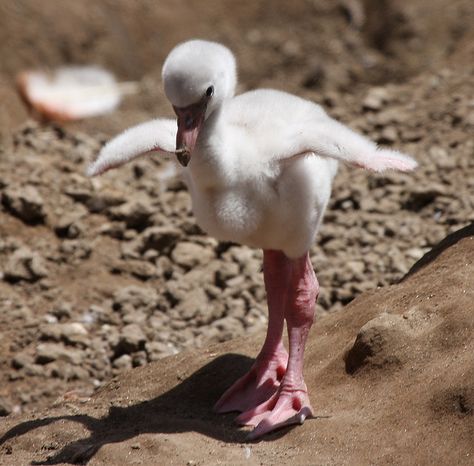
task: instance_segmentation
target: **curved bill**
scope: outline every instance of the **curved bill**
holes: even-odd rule
[[[177,117],[178,130],[176,140],[176,150],[175,152],[179,162],[185,167],[187,166],[189,162],[196,143],[199,132],[204,122],[206,110],[206,104],[202,101],[197,103],[183,108],[173,107]]]

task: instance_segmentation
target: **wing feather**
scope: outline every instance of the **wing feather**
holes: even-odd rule
[[[362,168],[377,172],[382,172],[386,170],[411,171],[417,167],[417,162],[410,156],[394,150],[377,146],[374,142],[327,116],[323,118],[319,114],[313,125],[311,121],[304,125],[304,129],[298,132],[298,136],[293,138],[293,144],[280,154],[279,159],[291,159],[302,154],[314,153],[320,156],[330,158]]]
[[[378,172],[390,169],[405,171],[413,170],[417,166],[417,162],[409,156],[394,150],[379,147],[373,142],[330,117],[320,106],[312,102],[284,92],[267,89],[262,89],[242,94],[236,97],[229,108],[229,121],[236,125],[245,121],[246,130],[259,145],[259,154],[268,161],[291,161],[302,156],[307,156],[312,153],[322,157],[330,158],[356,166]]]
[[[138,157],[151,152],[163,152],[174,153],[177,129],[176,121],[171,119],[157,119],[140,124],[126,130],[111,140],[103,147],[95,161],[90,164],[86,172],[88,176],[96,176],[105,172],[110,169],[118,167]]]

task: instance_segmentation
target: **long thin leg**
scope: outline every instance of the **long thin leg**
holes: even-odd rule
[[[288,289],[285,316],[287,322],[289,338],[289,358],[287,370],[278,390],[269,400],[256,407],[241,414],[237,419],[240,424],[257,426],[250,434],[250,438],[254,439],[283,426],[298,423],[303,423],[307,416],[311,416],[313,412],[307,392],[307,388],[303,378],[304,351],[307,338],[314,316],[314,306],[319,290],[319,286],[308,255],[304,256],[291,262],[291,272],[290,285]]]
[[[219,399],[214,408],[218,412],[244,411],[257,406],[268,399],[276,392],[285,373],[288,359],[288,354],[282,342],[286,298],[291,268],[287,258],[279,251],[266,251],[264,253],[264,276],[269,312],[269,319],[266,337],[263,346],[250,371],[234,383]]]

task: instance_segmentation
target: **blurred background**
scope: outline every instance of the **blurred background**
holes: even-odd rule
[[[1,123],[3,131],[24,121],[27,115],[12,85],[17,74],[25,69],[50,68],[71,64],[98,64],[112,71],[120,81],[139,81],[143,87],[137,98],[128,100],[123,110],[105,121],[95,121],[90,127],[115,130],[152,115],[160,115],[169,110],[162,97],[160,74],[164,58],[176,43],[191,38],[204,38],[223,42],[236,53],[239,63],[241,90],[259,86],[270,86],[302,93],[320,101],[329,91],[350,92],[361,86],[403,81],[427,69],[435,69],[445,63],[447,58],[455,60],[465,51],[463,45],[472,39],[472,2],[468,0],[398,0],[339,0],[331,2],[312,0],[296,0],[289,5],[283,0],[236,1],[231,0],[187,1],[183,0],[137,1],[115,0],[67,2],[56,0],[1,0],[0,5],[0,95],[2,104]]]
[[[239,67],[239,92],[258,87],[272,87],[292,92],[323,105],[329,114],[380,143],[413,155],[421,164],[414,174],[371,175],[341,166],[326,219],[310,254],[321,286],[317,315],[338,311],[363,291],[398,282],[420,257],[451,232],[474,221],[474,31],[473,0],[152,0],[80,0],[0,0],[0,416],[50,405],[68,393],[86,397],[116,374],[176,352],[263,330],[266,325],[266,304],[261,272],[261,252],[211,239],[195,224],[187,191],[168,163],[158,156],[142,159],[93,181],[84,176],[85,168],[109,137],[132,125],[159,116],[173,115],[161,89],[161,66],[167,54],[176,43],[195,37],[221,41],[235,52]],[[16,89],[16,78],[21,71],[77,65],[102,65],[121,82],[135,82],[138,89],[111,114],[68,123],[42,121],[27,109]]]

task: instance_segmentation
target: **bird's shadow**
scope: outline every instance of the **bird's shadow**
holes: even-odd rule
[[[239,429],[232,423],[236,413],[221,415],[213,413],[212,407],[219,396],[234,380],[248,371],[253,363],[252,359],[245,356],[234,354],[228,354],[218,357],[198,370],[169,391],[156,398],[125,407],[111,407],[106,416],[97,418],[84,414],[49,417],[23,422],[13,427],[0,438],[0,446],[11,439],[52,423],[63,420],[77,422],[89,429],[89,436],[72,442],[64,446],[61,450],[50,455],[44,460],[31,463],[39,465],[48,465],[64,463],[73,464],[86,464],[103,445],[125,441],[144,433],[176,433],[193,431],[229,443],[241,443],[247,441],[248,431]],[[291,427],[272,434],[265,439],[272,440],[282,435]]]

